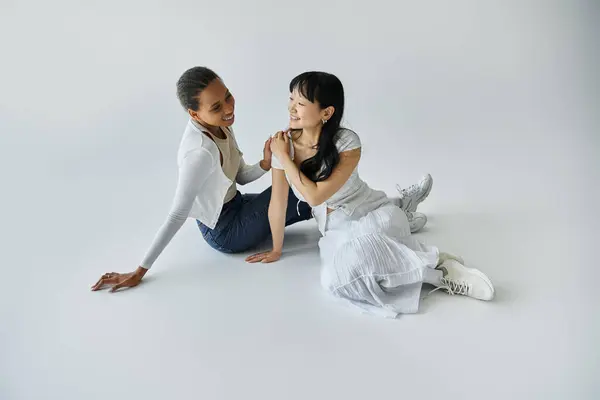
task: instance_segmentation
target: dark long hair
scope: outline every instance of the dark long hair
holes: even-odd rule
[[[326,180],[330,175],[339,162],[340,156],[335,144],[335,138],[339,130],[344,110],[344,90],[341,81],[335,76],[329,73],[312,71],[300,74],[291,81],[289,87],[290,92],[297,90],[308,100],[312,102],[317,102],[322,109],[332,106],[335,110],[332,116],[323,126],[317,145],[317,153],[312,157],[304,161],[300,166],[300,171],[306,175],[311,181],[316,182]]]

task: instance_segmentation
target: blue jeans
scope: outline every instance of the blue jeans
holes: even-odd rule
[[[204,239],[213,248],[224,253],[234,253],[243,252],[258,246],[268,238],[271,234],[268,216],[268,209],[271,196],[271,187],[259,194],[247,194],[241,195],[239,191],[233,199],[224,205],[217,223],[214,229],[210,229],[199,221],[197,223]],[[285,221],[286,226],[312,218],[311,209],[307,203],[303,202],[298,203],[298,199],[290,188]]]

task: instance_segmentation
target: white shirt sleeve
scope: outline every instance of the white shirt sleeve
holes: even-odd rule
[[[211,174],[215,164],[212,155],[205,149],[194,150],[185,155],[180,165],[178,182],[173,202],[170,211],[166,220],[157,233],[141,264],[142,267],[149,269],[179,230],[188,217],[195,199],[207,178]]]
[[[236,182],[241,185],[245,185],[246,184],[254,181],[260,178],[267,172],[260,167],[260,163],[258,163],[251,165],[246,164],[243,156],[241,156],[240,165],[236,177]]]
[[[361,141],[359,136],[353,131],[349,129],[343,128],[338,132],[335,144],[337,149],[339,153],[356,149],[361,147]]]

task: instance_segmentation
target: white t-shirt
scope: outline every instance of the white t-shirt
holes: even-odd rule
[[[319,205],[313,206],[313,213],[318,224],[320,231],[324,234],[327,213],[327,209],[341,209],[350,216],[358,205],[362,204],[372,191],[372,190],[360,177],[358,173],[358,167],[356,167],[346,182],[339,190],[323,203]],[[344,152],[363,147],[359,137],[352,129],[340,128],[336,135],[335,144],[337,149],[340,154]],[[272,159],[272,168],[281,170],[285,169],[275,155]],[[302,195],[288,179],[291,187],[298,199],[305,201]],[[294,150],[290,134],[290,156],[294,160]]]

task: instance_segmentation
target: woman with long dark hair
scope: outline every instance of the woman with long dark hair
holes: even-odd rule
[[[272,161],[272,191],[269,214],[273,243],[273,250],[248,257],[247,262],[273,262],[281,258],[284,236],[285,214],[290,185],[296,197],[310,204],[322,235],[319,243],[321,263],[321,284],[330,293],[368,312],[388,317],[417,312],[422,284],[429,283],[451,294],[459,294],[482,300],[491,300],[495,294],[492,283],[481,271],[465,267],[462,258],[445,253],[440,253],[436,247],[423,244],[412,236],[406,214],[384,193],[370,188],[359,176],[357,168],[361,155],[360,137],[354,132],[341,126],[344,109],[344,88],[336,76],[322,72],[308,72],[295,77],[290,84],[290,131],[278,132],[271,141]]]
[[[168,216],[137,269],[128,273],[106,273],[92,286],[92,290],[98,290],[106,286],[112,287],[112,291],[127,287],[137,286],[152,265],[188,218],[194,218],[206,242],[216,250],[227,253],[236,253],[246,251],[260,244],[270,235],[270,228],[267,214],[271,195],[270,188],[259,194],[241,194],[236,187],[252,182],[264,175],[271,167],[270,137],[265,143],[262,161],[253,165],[246,164],[231,127],[234,123],[235,99],[220,77],[213,71],[204,67],[195,67],[186,71],[179,79],[176,86],[179,102],[189,115],[178,153],[179,177],[174,199]],[[411,214],[417,204],[425,199],[431,189],[432,181],[430,176],[426,176],[421,182],[401,191],[397,203],[410,217],[414,231],[421,229],[426,223],[425,215],[417,213]],[[306,203],[300,202],[290,191],[282,223],[287,226],[311,218],[310,208]]]

